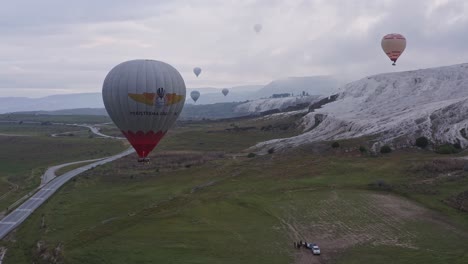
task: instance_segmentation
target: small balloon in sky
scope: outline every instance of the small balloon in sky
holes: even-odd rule
[[[392,65],[396,65],[397,60],[406,48],[406,39],[403,35],[395,33],[391,33],[393,34],[388,34],[383,37],[381,41],[381,45],[383,50],[393,63]]]
[[[254,30],[257,34],[261,32],[262,28],[262,25],[260,24],[255,24],[253,28]]]
[[[193,70],[194,74],[198,77],[200,74],[202,70],[200,67],[195,67]]]
[[[222,93],[225,97],[229,92],[229,89],[225,88],[223,90],[222,88]]]
[[[200,96],[200,92],[195,90],[193,91],[192,91],[190,95],[193,101],[196,102]]]

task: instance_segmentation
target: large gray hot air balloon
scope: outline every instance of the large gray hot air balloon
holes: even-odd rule
[[[194,74],[198,77],[200,75],[201,71],[202,71],[200,67],[195,67],[193,70]]]
[[[261,32],[262,28],[262,25],[260,24],[255,24],[253,28],[254,30],[257,34]]]
[[[190,93],[191,97],[192,98],[194,102],[196,102],[200,96],[200,92],[195,90]]]
[[[139,161],[145,161],[148,154],[152,151],[176,120],[181,112],[184,105],[186,93],[186,89],[184,81],[179,72],[170,65],[160,61],[150,60],[132,60],[120,64],[114,67],[107,75],[104,81],[102,90],[104,105],[109,115],[116,125],[127,138],[135,149],[140,158]]]
[[[226,88],[223,88],[225,89],[222,89],[222,93],[225,97],[229,92],[230,91]]]

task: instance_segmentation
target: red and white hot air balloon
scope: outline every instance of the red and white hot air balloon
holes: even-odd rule
[[[110,117],[116,125],[122,132],[135,149],[139,157],[139,161],[147,161],[146,157],[155,147],[174,123],[180,114],[184,105],[186,93],[186,89],[184,81],[180,74],[175,68],[170,65],[160,61],[150,60],[132,60],[120,64],[114,67],[107,75],[103,84],[102,94],[105,107]]]
[[[403,35],[395,33],[390,34],[386,35],[382,38],[381,44],[382,48],[387,55],[393,63],[394,67],[397,60],[406,48],[406,39]]]

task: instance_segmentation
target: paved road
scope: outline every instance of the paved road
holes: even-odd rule
[[[79,174],[95,167],[118,159],[133,153],[134,149],[130,149],[118,154],[75,169],[55,178],[41,188],[32,196],[17,208],[0,221],[0,239],[2,239],[10,232],[18,226],[39,207],[62,186],[68,181]]]
[[[62,164],[55,166],[49,167],[46,171],[41,177],[41,183],[40,187],[41,187],[46,184],[58,176],[54,173],[58,170],[64,167],[71,165],[88,162],[96,161],[104,159],[105,158],[97,158],[99,159],[86,160],[73,162]]]
[[[82,125],[74,125],[77,126],[86,127],[90,129],[92,133],[96,134],[97,135],[105,138],[120,139],[126,139],[122,137],[117,137],[106,135],[101,133],[99,128],[94,125],[88,125],[84,124]]]

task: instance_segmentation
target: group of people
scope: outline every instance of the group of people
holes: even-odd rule
[[[298,249],[302,248],[300,247],[311,248],[311,244],[310,244],[305,241],[300,240],[299,242],[294,242],[294,247]]]

